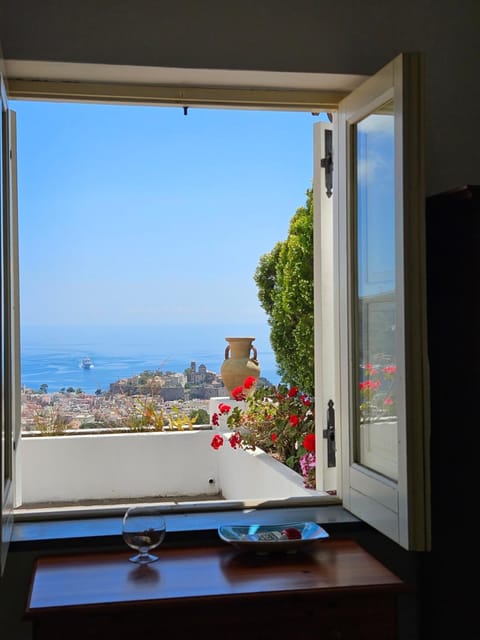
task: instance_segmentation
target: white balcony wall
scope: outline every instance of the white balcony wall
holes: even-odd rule
[[[210,445],[212,434],[207,431],[185,431],[172,433],[135,433],[29,437],[23,439],[21,449],[22,503],[77,501],[93,499],[124,499],[150,496],[162,497],[189,496],[218,493],[217,469],[218,459]]]
[[[218,494],[227,500],[263,499],[272,500],[319,494],[312,490],[304,489],[302,477],[260,450],[253,452],[234,450],[226,443],[217,452],[209,445],[215,431],[195,431],[174,432],[137,433],[28,437],[22,439],[20,450],[21,456],[20,472],[22,493],[20,501],[24,507],[34,503],[92,500],[169,497],[174,501],[176,497],[206,495],[218,500]]]
[[[301,476],[260,449],[253,451],[241,451],[234,449],[226,442],[220,449],[221,455],[218,462],[219,466],[218,474],[221,481],[222,492],[225,497],[231,500],[276,500],[291,497],[299,497],[315,495],[321,495],[317,491],[306,489]]]

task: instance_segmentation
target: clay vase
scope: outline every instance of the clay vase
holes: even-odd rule
[[[256,339],[252,337],[226,337],[228,344],[225,350],[225,359],[221,366],[220,374],[224,385],[232,399],[231,391],[237,387],[242,386],[247,377],[254,377],[257,381],[261,373],[257,358],[257,350],[251,343]],[[244,393],[246,397],[252,394],[256,386],[256,382],[250,389],[245,389]]]

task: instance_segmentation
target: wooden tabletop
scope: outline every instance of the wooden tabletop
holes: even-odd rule
[[[35,617],[55,611],[83,610],[144,604],[153,604],[157,607],[163,604],[216,598],[243,597],[291,593],[325,594],[347,590],[351,593],[377,590],[399,592],[407,588],[404,583],[353,540],[317,540],[305,551],[289,554],[273,554],[262,556],[242,553],[227,544],[208,547],[177,548],[161,547],[156,550],[160,558],[157,562],[142,567],[128,561],[131,551],[42,557],[36,560],[26,612],[27,617]]]

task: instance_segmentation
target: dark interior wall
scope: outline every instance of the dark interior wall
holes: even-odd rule
[[[387,60],[403,49],[416,49],[420,33],[423,40],[435,38],[437,29],[429,28],[429,2],[407,2],[395,8],[392,2],[377,0],[362,2],[351,0],[332,2],[324,0],[245,0],[240,1],[210,0],[129,0],[83,0],[79,2],[72,0],[6,0],[3,15],[2,41],[7,58],[194,68],[250,69],[277,71],[300,71],[342,73],[372,73]],[[414,8],[418,23],[412,30],[412,14],[404,8],[409,4]]]
[[[431,195],[462,184],[478,184],[480,168],[480,85],[478,81],[480,2],[475,0],[345,0],[334,2],[330,0],[201,0],[81,0],[0,0],[0,38],[6,59],[40,60],[193,68],[338,73],[370,75],[403,50],[425,52],[426,72],[426,164],[427,194]]]
[[[236,3],[228,0],[173,0],[169,2],[150,0],[41,0],[0,0],[0,38],[6,58],[176,67],[371,74],[401,51],[424,51],[426,68],[426,160],[427,194],[436,194],[464,184],[480,184],[480,91],[479,72],[480,50],[480,0],[363,0],[326,1],[322,0],[245,0]],[[453,441],[453,430],[466,432],[472,439],[476,426],[472,406],[468,398],[456,403],[452,420],[436,418],[432,425],[434,440],[446,443],[441,452],[434,453],[434,531],[441,531],[440,545],[430,557],[433,566],[427,566],[418,586],[424,591],[419,601],[420,615],[427,616],[425,626],[437,619],[443,626],[434,637],[475,637],[467,625],[476,609],[469,605],[460,571],[469,566],[471,502],[467,504],[465,488],[469,488],[475,448],[463,439]],[[9,558],[8,579],[1,587],[15,596],[16,608],[2,611],[17,624],[26,598],[26,588],[32,557],[18,552]],[[474,398],[479,365],[466,359],[463,371],[455,370],[455,342],[467,340],[463,333],[441,339],[434,354],[439,367],[456,380],[470,370]],[[451,393],[437,393],[438,401],[456,402]],[[22,635],[10,637],[28,638],[31,630],[22,623]],[[466,448],[471,455],[472,467],[463,465]],[[471,295],[478,298],[478,279],[473,281]],[[439,305],[452,305],[439,293]],[[449,260],[455,270],[456,255],[449,253]],[[472,327],[471,318],[465,318],[465,326]],[[457,249],[464,256],[464,244]]]

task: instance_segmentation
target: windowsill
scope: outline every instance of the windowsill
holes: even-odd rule
[[[166,509],[168,543],[180,543],[218,539],[217,531],[219,526],[226,523],[233,524],[255,523],[266,524],[313,521],[324,526],[327,532],[342,531],[353,526],[357,527],[362,522],[339,505],[310,506],[302,505],[288,507],[276,505],[268,506],[246,506],[227,509],[225,504],[220,508],[205,510],[205,504],[198,503],[197,508]],[[38,513],[35,518],[28,519],[24,516],[15,520],[10,547],[11,551],[35,550],[64,547],[84,548],[90,546],[118,545],[125,546],[121,537],[121,522],[125,508],[117,509],[108,513],[104,509],[102,513],[92,511],[90,515],[84,511],[75,517],[67,516],[63,517],[59,511],[41,519]]]

